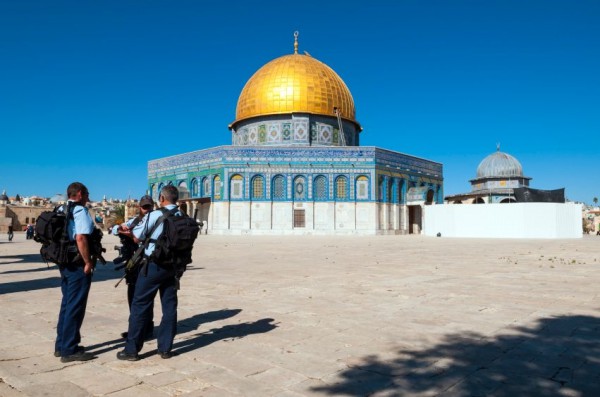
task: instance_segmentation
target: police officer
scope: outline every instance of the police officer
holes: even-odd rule
[[[152,314],[154,299],[159,289],[162,309],[162,317],[157,337],[157,346],[161,358],[168,359],[173,356],[172,348],[177,326],[177,284],[175,270],[171,267],[162,267],[150,260],[141,270],[136,283],[129,321],[128,334],[124,350],[117,353],[117,358],[121,360],[137,361],[144,342],[144,330]],[[162,232],[163,228],[162,223],[154,229],[155,225],[163,215],[162,211],[152,211],[144,217],[141,222],[131,231],[135,241],[142,242],[149,236],[150,241],[144,254],[149,258],[154,250],[156,240]],[[179,194],[177,188],[171,185],[167,185],[160,190],[159,197],[159,206],[168,210],[175,210]],[[181,212],[177,211],[174,215],[181,216]]]
[[[62,300],[58,320],[54,355],[61,358],[61,362],[85,361],[95,358],[93,354],[84,352],[84,347],[79,345],[81,339],[80,330],[84,319],[94,266],[90,252],[88,241],[88,237],[94,229],[94,223],[86,207],[89,200],[89,191],[81,182],[72,182],[67,189],[68,202],[63,207],[63,211],[72,213],[68,221],[68,235],[71,242],[69,249],[68,263],[60,267]]]
[[[138,225],[146,214],[150,212],[154,209],[154,202],[151,196],[145,195],[140,198],[139,205],[139,213],[137,217],[132,218],[122,225],[115,226],[112,230],[112,234],[117,235],[121,234],[127,238],[132,238],[131,229]],[[125,279],[127,284],[127,295],[129,309],[131,313],[131,307],[135,291],[135,287],[140,269],[132,269],[126,273]],[[150,310],[150,318],[144,332],[145,340],[150,340],[153,336],[153,331],[154,327],[153,318],[153,305],[154,301],[152,301],[152,310]],[[127,331],[120,334],[123,338],[127,338],[128,333]],[[114,264],[117,264],[116,259]]]

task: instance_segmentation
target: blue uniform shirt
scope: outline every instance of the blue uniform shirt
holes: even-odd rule
[[[116,236],[119,235],[119,229],[118,231],[119,225],[114,225],[110,230],[110,234],[112,234]],[[131,225],[133,222],[137,217],[132,217],[134,218],[130,218],[125,224],[127,227],[131,227]]]
[[[146,238],[153,228],[157,221],[163,214],[163,212],[159,210],[155,210],[148,213],[144,217],[132,231],[133,235],[142,243]],[[151,240],[155,240],[159,237],[162,232],[163,228],[163,224],[160,224],[151,236]],[[151,241],[145,251],[146,256],[150,256],[153,252],[155,248],[155,243]],[[175,204],[169,204],[162,208],[169,210],[171,210],[177,207]],[[182,215],[178,210],[174,215]]]
[[[75,236],[79,234],[83,234],[88,235],[92,234],[95,226],[92,218],[89,213],[87,208],[78,204],[73,207],[73,219],[69,219],[68,224],[68,234],[70,241],[75,241]],[[63,211],[65,210],[65,206],[63,206]],[[73,200],[68,200],[71,202]]]

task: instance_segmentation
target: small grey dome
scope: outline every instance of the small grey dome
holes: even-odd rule
[[[477,169],[477,178],[504,177],[523,177],[523,172],[522,167],[519,161],[509,154],[498,151],[482,160]]]
[[[66,195],[64,194],[58,193],[51,197],[49,201],[52,203],[59,203],[66,202],[67,200]]]
[[[7,201],[7,202],[9,201],[9,197],[6,195],[6,191],[4,190],[0,196],[0,201]]]

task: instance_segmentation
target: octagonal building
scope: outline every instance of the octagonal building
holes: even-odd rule
[[[442,164],[382,148],[358,146],[362,127],[357,120],[353,97],[343,80],[330,67],[307,54],[299,54],[296,34],[294,53],[277,58],[265,64],[247,81],[238,99],[235,119],[229,126],[233,144],[148,161],[148,186],[155,200],[162,186],[170,184],[179,187],[181,207],[203,224],[203,231],[215,234],[399,234],[420,233],[422,221],[422,205],[443,203]]]

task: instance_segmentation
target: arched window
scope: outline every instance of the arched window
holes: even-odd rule
[[[394,182],[392,178],[391,177],[388,181],[387,192],[386,191],[387,197],[386,201],[389,203],[392,203],[394,198]]]
[[[382,176],[381,175],[378,179],[378,198],[380,201],[384,201],[384,186],[385,186],[384,182],[385,178]]]
[[[164,186],[163,182],[162,184],[161,182],[158,186],[158,188],[156,194],[155,201],[158,202],[159,196],[161,191]]]
[[[151,187],[151,196],[156,203],[158,200],[158,193],[157,186],[156,184],[152,184]]]
[[[265,190],[264,177],[261,175],[257,175],[252,178],[252,182],[251,184],[252,188],[251,197],[254,200],[260,199],[264,199],[265,197]]]
[[[305,178],[300,176],[301,177],[296,177],[294,180],[294,189],[293,194],[294,200],[305,200],[306,198],[306,182]]]
[[[425,204],[428,205],[430,205],[434,203],[434,191],[433,189],[429,189],[427,192],[426,196],[426,200]]]
[[[209,197],[210,195],[210,181],[208,177],[204,177],[202,180],[201,187],[201,197]]]
[[[198,180],[195,178],[193,178],[191,182],[191,192],[190,192],[192,197],[198,197],[199,193],[199,189]]]
[[[338,176],[335,181],[336,185],[336,189],[335,196],[336,200],[346,200],[348,197],[348,190],[347,192],[348,187],[347,178],[344,176]]]
[[[189,197],[189,193],[186,181],[181,181],[178,185],[177,187],[179,192],[179,199],[188,199]]]
[[[319,175],[314,179],[313,190],[313,197],[315,201],[324,201],[328,199],[327,188],[327,181],[324,175]]]
[[[243,178],[240,174],[236,174],[231,177],[230,181],[230,198],[233,199],[242,199],[243,197]]]
[[[357,177],[356,182],[356,199],[359,200],[368,200],[369,198],[369,179],[366,175],[362,175]]]
[[[216,175],[213,180],[213,185],[214,189],[213,192],[213,196],[215,200],[220,200],[221,198],[221,189],[222,185],[221,178],[219,175]]]
[[[272,184],[272,196],[273,200],[285,200],[286,198],[286,187],[285,180],[284,176],[280,175],[276,175],[273,179]]]

